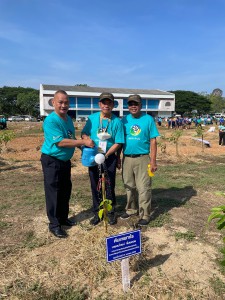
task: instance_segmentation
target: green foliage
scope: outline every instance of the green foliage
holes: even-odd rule
[[[165,142],[167,139],[165,135],[161,134],[159,140],[157,142],[158,147],[160,148],[162,153],[166,153],[166,144]]]
[[[99,206],[99,210],[98,214],[100,219],[104,218],[103,219],[106,223],[108,219],[107,215],[108,213],[108,212],[112,210],[112,201],[107,199],[103,199],[103,201],[101,202]]]
[[[196,136],[201,137],[202,141],[201,146],[202,144],[202,153],[204,150],[204,142],[203,144],[204,136],[204,128],[200,125],[198,126],[197,127],[195,131],[196,131]]]
[[[27,92],[19,93],[17,96],[17,104],[23,112],[23,113],[31,115],[35,114],[36,110],[35,107],[39,102],[39,96],[37,92],[38,91],[29,91],[31,92]]]
[[[188,231],[184,233],[182,232],[175,232],[175,238],[177,242],[179,239],[184,239],[188,241],[192,241],[195,237],[196,236],[194,232],[188,230]]]
[[[32,231],[28,231],[25,236],[24,247],[25,247],[31,250],[35,248],[37,248],[44,245],[45,243],[44,239],[43,241],[42,241],[36,238],[34,231],[30,230]]]
[[[211,95],[210,94],[209,99],[211,103],[211,112],[213,112],[214,113],[223,111],[225,108],[225,102],[224,98],[218,95]]]
[[[21,94],[26,94],[33,93],[37,95],[38,98],[39,91],[35,89],[31,88],[15,87],[9,87],[5,86],[1,88],[0,89],[0,110],[1,114],[3,114],[7,116],[11,115],[20,114],[26,114],[28,110],[24,110],[24,108],[20,106],[20,103],[18,103],[18,95]],[[39,101],[35,103],[38,104]]]
[[[225,293],[225,284],[219,277],[215,277],[214,275],[214,277],[210,279],[210,283],[214,290],[216,294],[221,296],[223,297]]]
[[[171,136],[167,139],[171,142],[175,144],[176,148],[176,155],[179,156],[178,146],[180,137],[183,135],[183,131],[181,130],[176,130],[174,131],[173,131],[171,135]]]
[[[210,222],[214,219],[218,219],[216,223],[217,229],[221,230],[221,229],[225,228],[225,205],[220,205],[222,206],[215,207],[211,209],[211,213],[209,217],[208,218],[208,222]]]
[[[177,90],[175,91],[170,91],[170,92],[175,94],[175,111],[179,114],[183,115],[185,113],[190,115],[193,110],[197,110],[199,115],[209,112],[211,108],[211,101],[206,96],[190,91]]]
[[[150,222],[148,226],[151,227],[161,227],[165,225],[166,223],[170,223],[172,220],[171,215],[168,213],[163,213],[165,214],[160,214],[157,218],[151,221]]]
[[[0,153],[7,148],[7,143],[12,140],[15,136],[14,132],[12,131],[3,131],[5,132],[1,132],[0,135]]]
[[[46,297],[45,300],[83,300],[88,299],[88,296],[86,291],[75,290],[73,287],[70,286],[66,287],[54,292],[52,295]],[[42,299],[44,300],[44,298],[39,298]]]
[[[215,207],[211,209],[211,213],[208,218],[208,223],[212,222],[211,221],[216,219],[216,226],[218,230],[220,230],[225,229],[225,205],[220,205],[222,206]],[[225,266],[225,249],[224,247],[221,251],[223,255],[223,260],[221,262],[222,265]],[[223,242],[225,243],[225,235],[223,238]],[[221,194],[225,195],[224,193]]]
[[[88,85],[86,84],[75,84],[75,86],[77,86],[88,87]]]

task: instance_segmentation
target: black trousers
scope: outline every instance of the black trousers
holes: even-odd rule
[[[220,131],[219,134],[219,145],[221,145],[225,146],[225,132]]]
[[[112,214],[115,210],[116,201],[115,194],[115,183],[116,173],[117,157],[115,154],[111,154],[105,161],[105,162],[107,173],[105,178],[106,182],[106,197],[108,200],[112,200],[112,206],[113,208],[111,212]],[[96,215],[97,214],[99,210],[99,205],[102,200],[102,193],[101,188],[99,192],[98,190],[99,178],[101,178],[101,175],[104,170],[103,166],[101,164],[101,174],[99,174],[99,170],[98,166],[90,167],[89,168],[89,174],[91,186],[92,193],[93,207],[93,211]]]
[[[49,229],[51,229],[59,226],[61,222],[62,222],[68,219],[69,209],[69,202],[71,194],[72,185],[71,180],[71,164],[70,160],[65,162],[57,159],[48,155],[42,154],[41,156],[41,160],[44,177],[44,184],[46,203],[46,208],[47,214],[49,221]]]

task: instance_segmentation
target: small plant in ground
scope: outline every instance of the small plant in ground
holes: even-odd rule
[[[210,283],[216,294],[222,296],[225,294],[225,284],[221,279],[217,277],[214,277],[210,279]]]
[[[161,153],[166,153],[166,145],[165,141],[168,139],[164,136],[166,135],[161,134],[159,140],[157,141],[157,145],[158,145],[161,151]]]
[[[183,135],[183,131],[181,130],[175,130],[168,139],[170,142],[175,144],[176,148],[176,155],[179,156],[178,146],[179,144],[179,140],[182,135]]]
[[[12,131],[5,131],[2,133],[0,133],[0,153],[6,151],[7,149],[7,143],[12,140],[15,136],[14,132]]]
[[[98,214],[100,219],[103,219],[104,224],[105,228],[105,232],[107,232],[108,216],[108,212],[112,210],[112,201],[107,199],[106,198],[105,181],[105,177],[103,173],[102,175],[101,181],[102,191],[102,200],[99,206],[99,210]]]
[[[196,136],[201,137],[202,143],[201,142],[202,148],[202,152],[204,152],[204,141],[203,143],[204,137],[204,128],[201,126],[197,126],[196,131]]]
[[[215,207],[211,209],[211,213],[209,217],[208,218],[208,222],[209,224],[212,220],[217,219],[216,224],[217,229],[220,230],[225,229],[225,205],[220,205],[222,206]],[[221,263],[224,267],[225,265],[225,246],[221,251],[223,255],[223,259]],[[225,243],[225,235],[223,238],[223,242]],[[219,193],[224,196],[225,196],[225,193]]]
[[[163,213],[165,214],[160,214],[158,217],[151,221],[150,222],[148,226],[151,227],[161,227],[165,225],[166,223],[170,223],[172,219],[171,218],[170,214],[168,213]]]
[[[25,247],[31,250],[35,248],[37,248],[44,245],[46,243],[43,241],[38,240],[35,236],[35,233],[31,230],[26,233],[24,244]]]
[[[184,233],[182,232],[175,232],[175,238],[177,242],[179,239],[184,239],[188,241],[192,241],[196,236],[194,232],[190,231],[188,231]]]

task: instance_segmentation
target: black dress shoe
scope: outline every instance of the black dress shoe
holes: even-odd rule
[[[61,221],[60,223],[61,225],[68,226],[73,226],[77,224],[76,221],[72,221],[68,219],[64,221]]]
[[[99,217],[97,216],[99,215],[95,215],[90,221],[90,224],[95,226],[96,225],[101,221]]]
[[[115,213],[109,213],[108,216],[108,221],[109,225],[115,225],[117,223],[117,219],[116,218]]]
[[[64,231],[61,227],[58,227],[50,229],[50,232],[55,236],[59,238],[66,238],[67,236],[67,234],[65,230]]]

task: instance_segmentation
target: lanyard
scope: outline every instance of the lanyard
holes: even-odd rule
[[[99,131],[102,132],[107,132],[109,125],[111,121],[111,115],[110,118],[107,118],[107,125],[104,129],[103,126],[103,117],[101,113],[100,118],[100,127]]]

